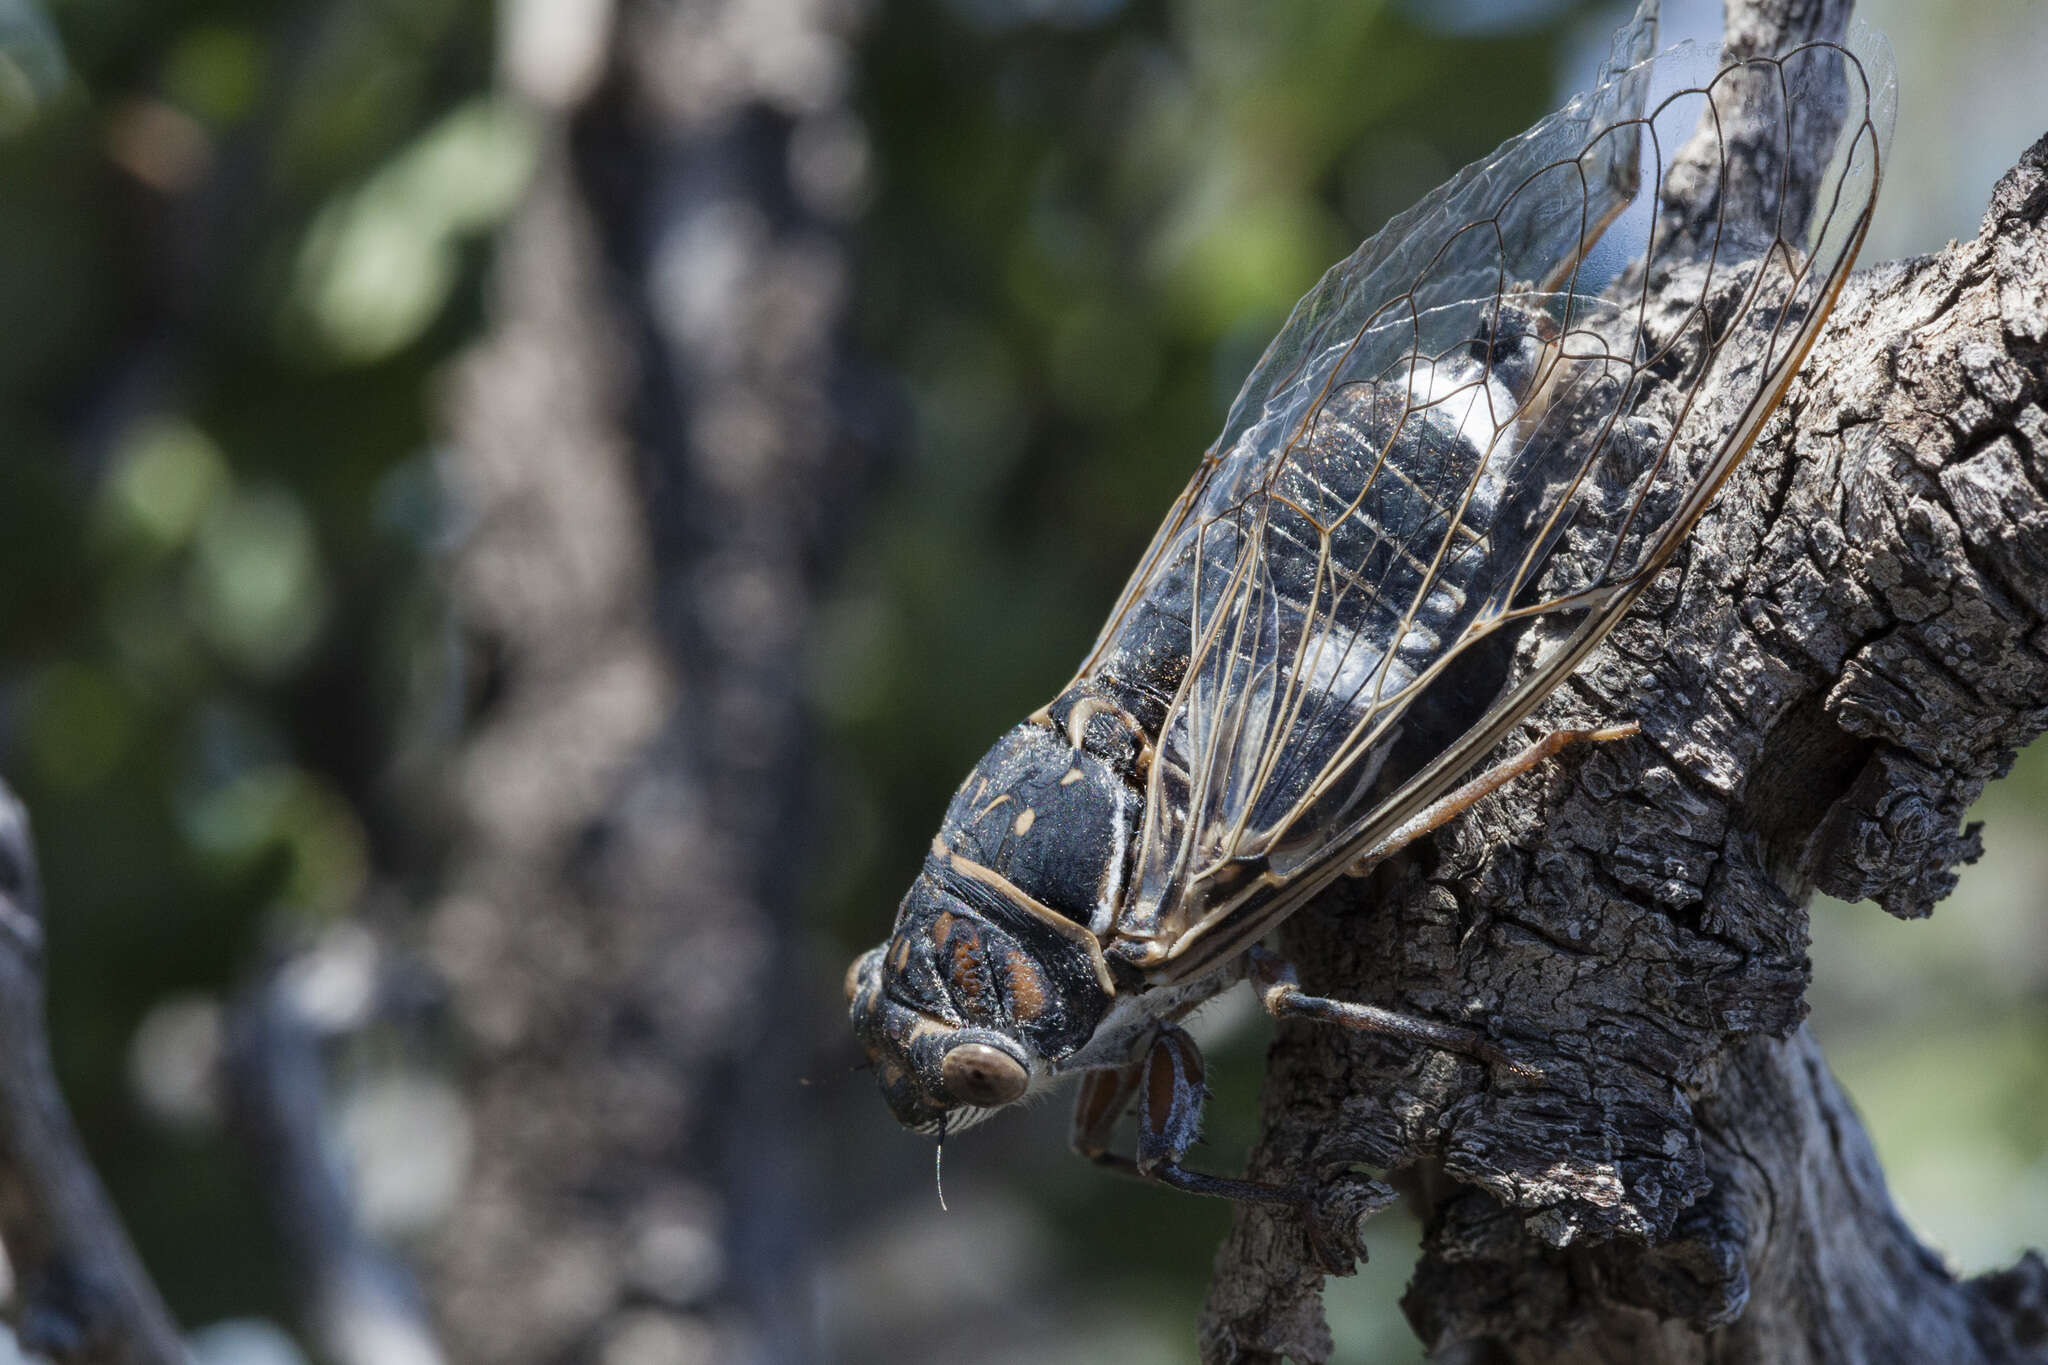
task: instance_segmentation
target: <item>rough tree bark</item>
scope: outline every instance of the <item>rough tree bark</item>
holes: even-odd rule
[[[1423,849],[1297,914],[1281,936],[1315,992],[1446,1016],[1479,1015],[1550,1078],[1538,1091],[1491,1089],[1468,1062],[1307,1025],[1285,1026],[1270,1053],[1256,1171],[1337,1171],[1350,1162],[1393,1171],[1426,1222],[1424,1255],[1403,1307],[1437,1358],[1468,1362],[1944,1362],[2048,1360],[2048,1264],[2032,1252],[2011,1270],[1958,1283],[1897,1217],[1865,1134],[1804,1029],[1808,899],[1815,890],[1926,916],[1980,847],[1965,811],[2048,721],[2048,137],[2000,182],[1975,241],[1856,275],[1780,412],[1677,562],[1529,729],[1638,718],[1641,738],[1570,757],[1485,802]],[[1220,1252],[1202,1336],[1208,1361],[1326,1360],[1318,1272],[1293,1221],[1247,1208]],[[1730,0],[1730,48],[1753,52],[1843,31],[1848,4]]]
[[[500,243],[491,336],[458,374],[451,396],[452,476],[470,528],[455,560],[452,589],[476,667],[471,726],[453,766],[457,848],[432,937],[466,1036],[477,1142],[468,1186],[432,1256],[431,1293],[452,1356],[495,1365],[575,1361],[798,1361],[808,1357],[806,1250],[796,1106],[805,1032],[785,1026],[806,767],[800,653],[821,562],[846,526],[846,496],[864,461],[848,439],[839,343],[847,264],[831,223],[858,185],[862,139],[847,110],[849,53],[838,4],[591,2],[506,6],[506,79],[535,106],[547,140],[539,181]]]

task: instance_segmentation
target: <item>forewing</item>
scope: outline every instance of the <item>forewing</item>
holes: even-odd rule
[[[1639,196],[1640,132],[1657,29],[1657,0],[1642,0],[1631,21],[1618,31],[1593,89],[1473,164],[1400,214],[1328,271],[1294,308],[1232,402],[1223,431],[1166,517],[1121,595],[1081,670],[1084,676],[1096,667],[1128,622],[1131,610],[1159,578],[1167,552],[1188,533],[1212,483],[1255,479],[1267,471],[1322,397],[1346,350],[1380,323],[1445,304],[1489,296],[1497,286],[1492,258],[1477,243],[1459,238],[1458,228],[1489,216],[1536,170],[1572,158],[1584,172],[1584,191],[1546,203],[1538,193],[1519,196],[1510,214],[1530,243],[1524,254],[1549,260],[1544,285],[1553,287],[1611,220]]]
[[[1880,58],[1820,44],[1682,80],[1699,61],[1685,50],[1613,68],[1597,89],[1460,175],[1335,267],[1300,305],[1247,383],[1215,448],[1161,530],[1093,653],[1086,671],[1151,677],[1185,657],[1158,733],[1146,822],[1122,932],[1191,962],[1237,947],[1334,874],[1346,857],[1454,781],[1582,657],[1673,550],[1751,441],[1812,339],[1855,255],[1875,193],[1891,88]],[[1814,187],[1757,168],[1816,118],[1837,129],[1836,155]],[[1656,213],[1656,190],[1686,139],[1683,194],[1712,194],[1717,213],[1702,235]],[[1540,624],[1543,661],[1509,688],[1506,646]],[[1616,41],[1624,60],[1650,41],[1645,14]]]

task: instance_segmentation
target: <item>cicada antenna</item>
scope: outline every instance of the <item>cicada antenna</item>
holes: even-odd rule
[[[935,1147],[935,1182],[939,1201],[942,1212],[948,1212],[943,1189],[943,1148],[948,1116],[945,1111],[941,1111],[938,1123],[938,1132]]]

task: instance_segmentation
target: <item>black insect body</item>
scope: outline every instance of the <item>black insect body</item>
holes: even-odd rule
[[[1520,1072],[1474,1028],[1303,995],[1289,966],[1258,946],[1279,920],[1341,875],[1360,873],[1569,744],[1625,737],[1634,726],[1548,733],[1496,766],[1468,775],[1610,629],[1696,521],[1792,378],[1851,264],[1875,197],[1891,87],[1881,62],[1828,43],[1726,67],[1651,104],[1652,84],[1686,61],[1684,50],[1653,59],[1654,1],[1646,0],[1596,88],[1455,178],[1328,272],[1268,349],[1074,679],[1054,701],[1001,738],[959,788],[886,944],[855,961],[846,978],[853,1025],[898,1119],[941,1137],[1072,1074],[1081,1078],[1073,1142],[1087,1156],[1199,1192],[1294,1203],[1301,1190],[1199,1174],[1179,1164],[1200,1130],[1201,1056],[1177,1019],[1248,975],[1269,1010],[1417,1040]],[[1793,118],[1834,120],[1840,153],[1810,201],[1765,176],[1732,174],[1722,127],[1786,127]],[[1719,172],[1720,223],[1706,248],[1661,237],[1653,203],[1666,152],[1698,129],[1684,155]],[[1698,280],[1692,308],[1650,310],[1682,270]],[[1136,1106],[1136,1157],[1109,1152],[1113,1124]],[[1514,649],[1536,659],[1510,679]]]

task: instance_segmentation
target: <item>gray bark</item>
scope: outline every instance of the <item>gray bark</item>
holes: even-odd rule
[[[1438,1358],[1478,1362],[1942,1362],[2048,1360],[2048,1264],[2032,1252],[2010,1271],[1958,1282],[1901,1222],[1860,1125],[1801,1024],[1808,978],[1806,901],[1816,891],[1926,916],[1980,847],[1964,813],[2048,719],[2048,137],[1998,185],[1976,240],[1854,276],[1787,401],[1676,563],[1529,728],[1640,720],[1641,738],[1570,756],[1481,804],[1426,847],[1307,908],[1281,934],[1313,992],[1454,1018],[1474,1015],[1549,1081],[1514,1093],[1457,1059],[1301,1024],[1284,1027],[1270,1054],[1255,1172],[1323,1171],[1339,1196],[1351,1162],[1393,1172],[1427,1227],[1423,1258],[1403,1307]],[[1220,1252],[1202,1337],[1209,1361],[1322,1361],[1330,1354],[1317,1267],[1293,1221],[1247,1208]],[[1731,4],[1731,46],[1748,51],[1839,31],[1846,5]],[[1666,210],[1682,222],[1703,207],[1677,194]]]
[[[26,813],[11,791],[0,784],[0,1236],[16,1286],[10,1313],[19,1345],[62,1365],[178,1365],[185,1357],[178,1333],[90,1164],[57,1084],[45,1029],[42,898]]]
[[[457,846],[432,936],[465,1037],[477,1143],[468,1187],[432,1256],[430,1292],[452,1357],[498,1365],[581,1360],[800,1361],[810,1352],[799,1098],[807,1035],[784,1004],[792,963],[806,752],[801,653],[819,568],[848,522],[847,494],[864,461],[848,438],[838,340],[848,271],[831,219],[859,159],[840,16],[829,4],[789,11],[744,0],[681,7],[648,2],[577,7],[595,27],[567,45],[552,22],[511,33],[509,80],[541,110],[551,139],[538,185],[500,243],[491,336],[463,367],[451,391],[452,475],[472,526],[455,560],[453,590],[477,676],[473,720],[452,767]]]

